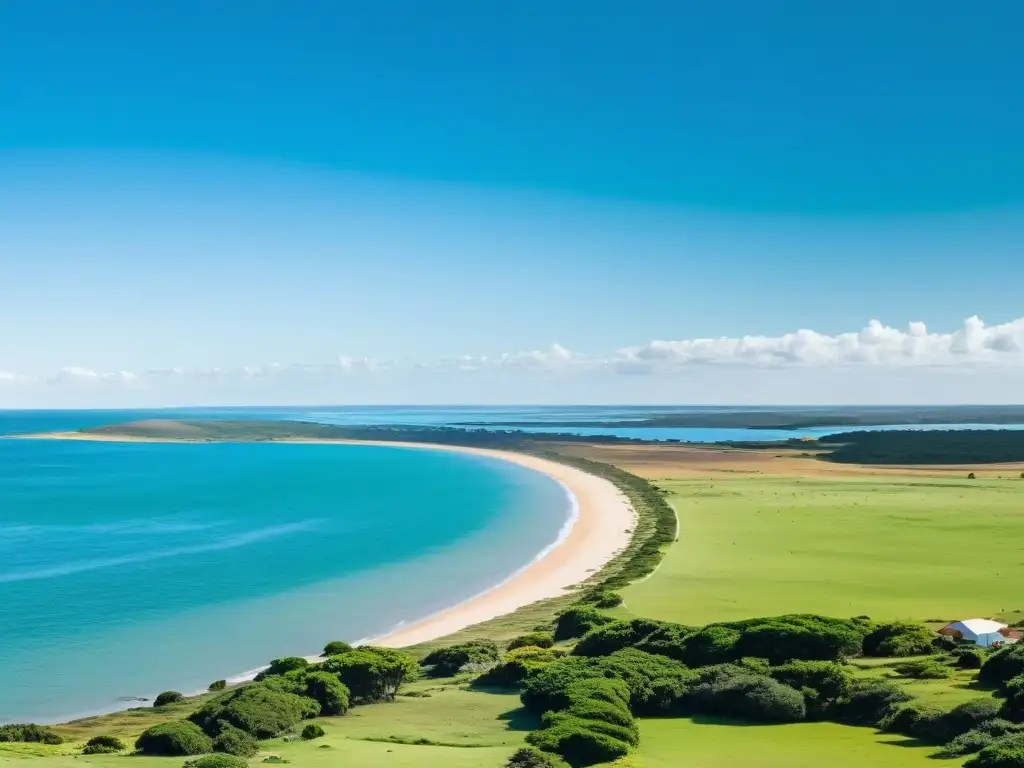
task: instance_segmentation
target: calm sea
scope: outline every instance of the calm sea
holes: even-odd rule
[[[165,688],[192,691],[260,665],[277,656],[316,653],[328,639],[359,640],[429,614],[475,594],[511,575],[557,539],[571,512],[565,490],[552,479],[504,462],[452,453],[385,447],[246,444],[130,444],[0,439],[0,721],[58,721],[81,714],[124,707],[127,697],[151,697]],[[7,414],[1,415],[3,432],[35,431],[43,421],[56,430],[110,421],[109,414]]]

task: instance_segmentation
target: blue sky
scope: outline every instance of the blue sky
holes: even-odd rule
[[[1024,331],[1019,269],[1024,233],[1024,105],[1017,95],[1024,57],[1017,35],[1024,19],[1020,3],[989,2],[983,15],[955,2],[860,3],[841,10],[819,2],[378,2],[134,3],[11,0],[0,7],[0,405],[168,404],[186,402],[559,401],[716,402],[952,400],[1017,400]],[[871,333],[872,318],[901,335]],[[724,338],[711,352],[693,340]]]

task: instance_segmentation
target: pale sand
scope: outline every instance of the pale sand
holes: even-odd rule
[[[565,486],[575,499],[578,510],[576,521],[563,540],[543,557],[528,565],[502,583],[464,602],[372,640],[373,644],[391,647],[405,647],[443,637],[465,628],[512,612],[519,608],[544,599],[564,594],[565,590],[587,579],[629,544],[636,521],[636,513],[622,492],[609,481],[557,462],[525,454],[508,451],[430,444],[365,441],[293,439],[264,442],[370,445],[459,452],[500,459],[548,475]],[[106,435],[71,432],[19,437],[116,442],[188,442],[188,440]]]

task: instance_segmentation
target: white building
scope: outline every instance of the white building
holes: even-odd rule
[[[1016,643],[1020,637],[1020,632],[1009,628],[1006,624],[987,619],[976,618],[954,622],[939,630],[939,634],[950,636],[972,642],[981,647],[988,647],[1005,643]]]

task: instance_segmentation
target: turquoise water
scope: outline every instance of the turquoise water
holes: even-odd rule
[[[359,640],[429,614],[475,594],[513,574],[557,538],[571,511],[564,488],[549,478],[505,462],[453,453],[387,447],[247,444],[131,444],[17,440],[0,440],[0,721],[59,721],[73,716],[123,707],[127,697],[149,697],[166,688],[190,691],[253,668],[279,655],[315,653],[329,639]]]

